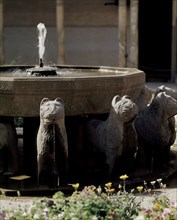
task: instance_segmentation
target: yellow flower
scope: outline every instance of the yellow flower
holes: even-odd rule
[[[79,183],[75,183],[77,184],[67,184],[70,185],[76,190],[78,190],[79,186]]]
[[[154,210],[159,211],[161,209],[161,205],[159,203],[155,203],[153,208]]]
[[[92,185],[87,187],[87,191],[91,193],[95,191],[96,187]]]
[[[112,187],[112,182],[109,182],[105,184],[105,191],[109,193],[111,193],[115,191],[115,189],[110,187]]]
[[[107,187],[106,192],[111,193],[112,193],[116,190],[113,188],[108,188]]]
[[[126,180],[128,177],[126,173],[125,175],[121,175],[119,178],[122,180]]]
[[[143,186],[137,186],[137,189],[140,193],[143,189]]]
[[[104,185],[108,188],[111,188],[112,186],[112,182],[109,182]]]

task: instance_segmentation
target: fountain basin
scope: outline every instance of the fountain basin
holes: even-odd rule
[[[132,99],[135,99],[139,94],[145,83],[145,76],[144,72],[134,68],[97,67],[77,66],[55,66],[57,69],[57,76],[43,77],[31,76],[27,76],[26,69],[33,67],[31,66],[0,66],[0,116],[10,116],[33,117],[39,117],[39,111],[40,101],[45,97],[51,99],[55,99],[56,97],[60,97],[64,100],[65,106],[65,112],[66,116],[107,113],[109,112],[112,99],[115,95],[130,95]]]

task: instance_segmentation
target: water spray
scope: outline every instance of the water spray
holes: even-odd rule
[[[47,31],[47,30],[44,24],[43,23],[39,23],[37,26],[38,34],[38,39],[39,57],[39,66],[33,67],[35,68],[30,68],[26,70],[27,74],[31,76],[55,76],[57,75],[56,68],[48,66],[45,66],[43,62],[43,59],[45,51],[45,42]]]
[[[38,42],[39,52],[39,56],[40,64],[42,64],[41,68],[42,66],[43,68],[43,58],[45,51],[45,42],[47,31],[47,30],[44,24],[43,23],[39,23],[37,26],[38,34]]]

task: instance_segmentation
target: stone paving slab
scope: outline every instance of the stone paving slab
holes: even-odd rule
[[[153,204],[152,202],[154,198],[154,195],[163,195],[167,196],[171,203],[176,204],[177,204],[177,188],[168,188],[164,189],[160,189],[152,191],[150,195],[141,195],[137,196],[137,198],[140,202],[141,200],[141,207],[148,208],[150,208]]]
[[[6,210],[17,209],[21,207],[22,207],[22,208],[26,206],[26,207],[32,205],[33,201],[37,200],[37,198],[29,197],[5,197],[1,196],[0,199],[0,210]]]
[[[173,83],[159,82],[148,82],[144,83],[150,88],[153,90],[151,91],[155,91],[159,86],[164,85],[175,90],[177,90],[177,84]]]

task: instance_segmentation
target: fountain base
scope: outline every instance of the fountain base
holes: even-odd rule
[[[49,66],[46,66],[42,67],[36,67],[27,69],[26,71],[29,76],[55,76],[57,75],[56,68],[54,68]]]
[[[0,66],[0,99],[1,101],[0,116],[10,116],[33,117],[39,117],[39,104],[44,97],[51,99],[58,97],[63,98],[65,105],[65,114],[68,116],[94,114],[101,114],[108,113],[110,109],[110,105],[112,98],[116,95],[129,95],[134,100],[135,100],[144,86],[145,80],[145,74],[140,70],[133,68],[94,67],[67,65],[59,66],[51,66],[49,69],[48,66],[41,67],[29,66]],[[39,76],[33,77],[35,74],[48,75],[48,77],[44,77]],[[32,76],[28,77],[27,73]],[[51,75],[56,73],[57,75]],[[49,77],[50,73],[51,77]]]
[[[86,123],[91,119],[106,119],[110,109],[112,98],[116,95],[128,95],[134,100],[139,96],[140,92],[144,87],[145,79],[145,74],[140,70],[133,68],[96,67],[79,66],[64,66],[45,67],[39,66],[34,67],[28,66],[0,66],[0,98],[1,102],[0,115],[3,119],[5,117],[13,119],[13,117],[23,117],[23,135],[20,141],[23,142],[22,149],[22,169],[24,175],[33,176],[27,182],[32,180],[36,181],[37,164],[36,145],[36,136],[40,121],[39,114],[40,103],[43,98],[48,98],[53,100],[59,97],[64,100],[65,108],[65,117],[68,140],[68,148],[70,152],[69,162],[70,168],[68,176],[72,178],[66,182],[70,182],[79,178],[83,181],[97,179],[95,178],[88,178],[89,174],[96,176],[99,181],[104,173],[102,166],[102,161],[98,161],[97,156],[92,154],[92,149],[89,148],[84,132]],[[53,77],[40,77],[47,75]],[[83,178],[80,177],[83,172],[84,174]],[[27,73],[32,76],[28,78]],[[31,77],[37,75],[37,77]]]

